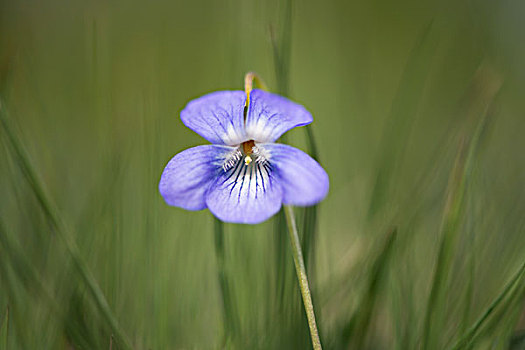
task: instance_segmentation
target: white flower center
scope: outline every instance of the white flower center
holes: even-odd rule
[[[223,165],[224,172],[234,167],[243,159],[245,166],[249,166],[253,161],[256,164],[262,165],[266,164],[268,160],[268,156],[264,150],[256,145],[254,140],[250,140],[240,144],[237,149],[230,154],[226,159]]]

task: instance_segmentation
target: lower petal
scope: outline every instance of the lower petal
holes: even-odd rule
[[[226,157],[234,148],[225,146],[211,145],[203,145],[188,149],[178,154],[171,159],[166,166],[162,174],[159,185],[159,190],[166,203],[173,206],[181,207],[188,210],[200,210],[206,208],[205,195],[206,192],[217,175],[222,169],[222,165]]]
[[[222,221],[235,223],[254,224],[262,222],[274,215],[280,209],[282,200],[282,189],[274,175],[270,165],[256,162],[246,165],[242,158],[234,166],[221,174],[215,183],[211,185],[206,196],[206,203],[211,212]]]
[[[319,202],[325,197],[328,192],[329,186],[329,179],[327,174],[321,166],[315,160],[305,153],[293,147],[282,144],[274,144],[273,143],[260,145],[270,156],[270,161],[272,165],[276,167],[276,174],[280,179],[283,190],[283,204],[302,206],[307,206],[315,204]]]

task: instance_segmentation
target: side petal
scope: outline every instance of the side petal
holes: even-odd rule
[[[203,145],[188,149],[174,156],[167,164],[161,176],[159,186],[159,190],[166,203],[173,206],[181,207],[188,210],[200,210],[206,208],[205,198],[205,194],[211,184],[216,178],[226,157],[234,148],[225,146],[211,145]]]
[[[258,146],[263,148],[269,155],[269,162],[276,167],[276,174],[280,179],[283,190],[283,204],[302,206],[307,206],[315,204],[319,202],[327,195],[329,187],[329,179],[327,173],[315,160],[305,153],[296,148],[282,144],[265,144]]]
[[[203,96],[189,102],[181,112],[181,120],[186,126],[214,144],[236,145],[246,140],[244,128],[244,110],[246,99],[246,95],[244,91],[218,91]]]
[[[304,107],[281,96],[264,91],[253,89],[250,94],[249,105],[246,122],[246,134],[248,138],[260,142],[273,142],[279,138],[285,132],[295,127],[309,124],[313,121],[313,117]]]
[[[269,164],[262,164],[254,162],[249,165],[245,165],[244,160],[240,159],[235,165],[220,175],[215,183],[211,185],[206,196],[206,203],[211,212],[222,221],[235,223],[254,224],[262,222],[273,216],[280,209],[282,200],[282,189],[279,183],[275,177]]]

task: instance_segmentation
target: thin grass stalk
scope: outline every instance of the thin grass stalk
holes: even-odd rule
[[[523,278],[511,291],[509,295],[495,308],[493,312],[479,328],[475,335],[471,339],[462,349],[475,349],[477,344],[483,339],[495,339],[500,341],[500,345],[499,348],[505,348],[508,343],[512,341],[512,333],[515,329],[520,318],[521,312],[523,309],[523,302],[525,294],[523,280]],[[509,350],[523,350],[523,347],[513,348],[509,348]],[[502,341],[506,344],[501,344]],[[497,348],[495,345],[493,348]]]
[[[464,300],[464,307],[460,323],[460,334],[465,334],[468,326],[470,317],[474,292],[475,269],[476,249],[475,243],[476,239],[474,229],[473,216],[473,208],[474,202],[472,192],[472,182],[468,186],[467,206],[470,212],[467,215],[467,225],[466,223],[468,239],[466,243],[467,246],[466,251],[466,265],[468,277],[467,277]]]
[[[524,298],[525,292],[525,287],[522,283],[518,283],[507,298],[507,302],[498,308],[499,312],[494,314],[491,321],[499,321],[492,330],[487,327],[491,322],[485,324],[469,344],[468,349],[473,349],[478,340],[478,334],[480,338],[490,331],[492,334],[497,335],[493,338],[498,338],[503,347],[508,346],[509,350],[516,350],[515,346],[513,349],[510,345],[515,332],[520,326],[520,321],[525,304]],[[523,349],[523,343],[521,347],[518,347],[517,349]]]
[[[71,232],[57,214],[56,208],[48,196],[45,192],[44,187],[36,172],[22,143],[18,138],[8,120],[7,112],[1,100],[0,101],[0,121],[12,151],[13,155],[33,192],[41,208],[44,213],[49,225],[63,243],[72,259],[74,265],[94,300],[97,307],[104,317],[117,338],[121,346],[125,349],[132,349],[131,342],[120,326],[113,313],[102,291],[81,255],[78,246],[71,236]]]
[[[398,265],[394,268],[395,274],[391,280],[392,285],[391,289],[392,297],[392,327],[395,331],[394,336],[395,341],[394,350],[403,350],[415,348],[412,334],[415,333],[411,328],[414,319],[413,292],[411,287],[402,284],[401,277],[409,275],[409,270],[406,268],[399,268]]]
[[[500,347],[508,346],[507,342],[511,340],[511,332],[515,329],[523,308],[525,292],[525,273],[524,273],[499,304],[493,309],[492,314],[488,316],[475,334],[462,349],[469,349],[476,348],[475,346],[482,338],[495,338],[506,343],[503,345],[500,343]],[[490,304],[486,311],[491,308]],[[477,323],[482,316],[476,320]],[[494,300],[498,298],[498,294]],[[509,281],[513,278],[511,277]]]
[[[448,271],[449,271],[458,236],[457,232],[462,221],[464,209],[464,198],[470,162],[465,160],[465,148],[464,141],[462,140],[449,181],[448,190],[448,196],[443,215],[443,222],[441,232],[441,241],[432,281],[431,289],[427,304],[423,332],[423,349],[429,349],[434,342],[434,333],[431,328],[439,329],[441,326],[441,314],[440,305],[443,301],[445,286],[448,282]],[[470,157],[472,156],[475,143],[471,145]]]
[[[318,350],[322,350],[321,342],[319,337],[311,294],[309,287],[301,246],[298,234],[293,210],[293,206],[284,206],[284,210],[287,222],[294,262],[302,297],[309,326],[313,349]]]

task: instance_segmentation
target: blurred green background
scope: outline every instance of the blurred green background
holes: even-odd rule
[[[311,346],[287,238],[276,218],[257,226],[225,224],[221,240],[214,232],[214,219],[208,211],[190,212],[167,206],[156,189],[163,167],[174,154],[206,141],[182,125],[178,114],[188,101],[205,93],[222,89],[243,89],[243,75],[253,69],[275,90],[284,92],[307,107],[315,117],[312,126],[320,161],[330,175],[330,193],[319,207],[317,231],[313,231],[306,211],[297,208],[300,232],[312,231],[305,252],[321,337],[325,349],[524,349],[521,320],[525,285],[521,268],[525,257],[525,2],[515,0],[423,1],[212,1],[64,1],[4,0],[0,2],[0,194],[0,349],[126,349],[126,340],[134,349],[307,349]],[[308,145],[304,127],[289,132],[287,142],[307,151]]]

